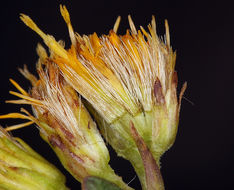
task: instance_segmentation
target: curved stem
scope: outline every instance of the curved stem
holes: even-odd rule
[[[130,122],[130,127],[131,133],[133,137],[141,156],[145,171],[146,181],[146,185],[145,189],[150,190],[164,190],[164,186],[163,179],[161,175],[159,167],[156,162],[148,148],[141,136],[138,133],[133,123],[134,122]]]

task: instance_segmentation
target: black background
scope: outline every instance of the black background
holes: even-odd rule
[[[158,34],[164,35],[164,18],[169,20],[172,47],[177,51],[177,63],[176,67],[179,77],[179,88],[185,80],[189,83],[182,106],[179,129],[175,145],[162,157],[162,174],[164,178],[166,190],[185,189],[195,190],[200,189],[232,189],[234,173],[233,136],[234,131],[233,118],[233,100],[234,38],[234,15],[233,6],[223,1],[156,1],[80,1],[76,0],[64,1],[21,0],[19,1],[5,1],[1,6],[1,30],[0,79],[1,83],[0,106],[0,114],[19,111],[20,106],[5,104],[4,101],[8,99],[14,99],[14,97],[8,94],[8,90],[14,90],[8,79],[13,78],[21,84],[26,90],[30,84],[18,73],[17,68],[26,64],[32,72],[35,68],[37,57],[35,50],[36,44],[43,41],[36,34],[25,26],[19,19],[19,12],[27,14],[47,33],[51,34],[57,39],[65,39],[68,48],[70,43],[66,26],[59,12],[59,3],[65,4],[70,12],[74,29],[81,34],[89,34],[95,31],[99,34],[107,33],[112,28],[117,16],[121,14],[122,18],[119,33],[123,33],[128,28],[127,15],[131,14],[136,26],[142,25],[146,28],[151,19],[151,14],[156,16]],[[60,168],[67,176],[68,186],[72,189],[79,189],[80,185],[63,169],[53,152],[39,137],[37,129],[32,126],[13,132],[13,135],[22,137],[27,142],[37,151]],[[136,175],[127,161],[117,158],[111,150],[111,164],[127,183]],[[138,180],[134,179],[130,184],[133,188],[140,189]],[[20,122],[8,120],[0,122],[4,126]]]

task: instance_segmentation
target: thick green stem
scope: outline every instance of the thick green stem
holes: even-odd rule
[[[112,183],[117,185],[117,186],[123,190],[134,190],[134,189],[130,187],[125,183],[124,182],[122,179],[122,178],[115,174],[114,170],[108,165],[108,167],[107,167],[104,169],[103,169],[102,173],[99,173],[98,177],[102,178]]]
[[[156,162],[143,139],[142,138],[138,133],[135,127],[134,126],[133,122],[130,122],[130,127],[131,133],[134,139],[140,153],[144,167],[145,173],[146,183],[146,187],[143,187],[143,189],[152,190],[164,190],[164,185],[162,177],[160,171],[159,167]]]

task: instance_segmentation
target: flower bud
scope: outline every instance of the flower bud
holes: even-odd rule
[[[9,135],[1,126],[0,129],[0,189],[9,190],[44,190],[67,190],[65,183],[65,178],[58,169],[43,158],[28,146],[25,142],[18,138],[14,138]]]

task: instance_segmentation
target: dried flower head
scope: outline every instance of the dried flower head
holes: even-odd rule
[[[61,12],[68,26],[69,32],[71,38],[72,44],[71,48],[67,51],[51,36],[44,34],[29,17],[22,15],[21,19],[31,28],[37,32],[43,39],[53,53],[54,62],[60,67],[67,79],[78,92],[88,100],[105,119],[109,124],[127,112],[134,116],[141,111],[151,111],[154,104],[158,101],[163,102],[162,97],[155,98],[154,93],[154,85],[157,80],[161,88],[161,96],[165,94],[172,84],[170,82],[174,74],[175,56],[170,47],[168,27],[166,23],[167,39],[167,46],[157,38],[156,32],[155,19],[152,20],[152,26],[149,25],[150,34],[141,27],[141,31],[137,31],[129,15],[129,20],[131,28],[131,32],[127,30],[127,34],[123,36],[118,36],[114,30],[118,29],[111,30],[109,35],[105,35],[98,37],[96,33],[88,36],[84,35],[82,37],[78,34],[74,34],[69,17],[69,15],[65,7],[61,7]]]
[[[82,103],[80,98],[76,92],[64,79],[57,65],[54,64],[51,58],[47,56],[45,49],[40,45],[38,45],[37,50],[39,56],[39,60],[37,65],[38,79],[29,72],[26,67],[19,70],[30,81],[33,86],[30,93],[26,93],[17,83],[11,80],[14,85],[22,93],[10,92],[13,94],[21,98],[20,100],[14,100],[8,101],[8,103],[25,104],[31,104],[34,112],[34,116],[30,115],[26,110],[22,110],[28,115],[15,113],[0,116],[0,118],[19,118],[28,119],[36,123],[39,127],[41,136],[53,149],[66,169],[78,180],[81,182],[85,177],[92,175],[102,177],[111,181],[126,189],[131,189],[123,183],[120,177],[116,176],[114,172],[108,164],[109,160],[109,154],[105,144],[97,128],[95,123]],[[15,126],[8,128],[8,130],[16,127]]]

